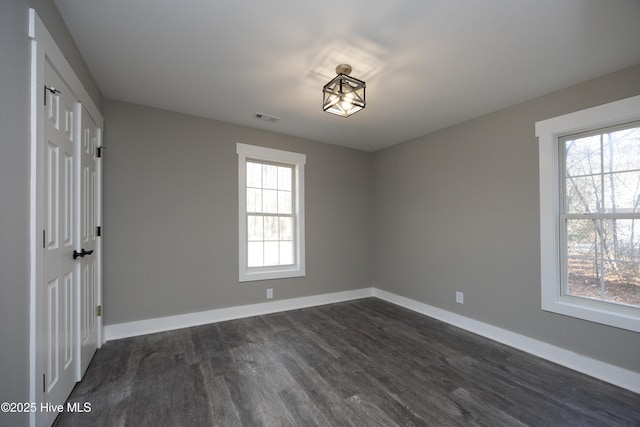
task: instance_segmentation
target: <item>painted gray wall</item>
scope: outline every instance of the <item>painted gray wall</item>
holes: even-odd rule
[[[536,121],[640,94],[640,65],[526,102],[468,122],[374,153],[374,173],[374,282],[377,287],[412,299],[475,319],[640,373],[640,340],[636,333],[541,311],[540,300],[538,145],[534,130]],[[455,291],[464,291],[465,305],[455,304]]]
[[[53,0],[26,0],[27,6],[35,9],[42,21],[71,66],[98,109],[102,110],[102,102],[103,98],[100,90],[82,56],[63,19]]]
[[[275,300],[357,289],[370,286],[371,174],[372,154],[283,135],[112,100],[104,100],[106,154],[104,161],[104,320],[106,325],[247,304],[265,302],[266,288],[273,288]],[[306,153],[306,278],[238,283],[238,187],[236,142]]]
[[[28,203],[29,192],[28,165],[29,151],[28,138],[29,108],[29,44],[27,34],[27,11],[24,0],[10,0],[1,2],[0,9],[0,124],[0,338],[2,345],[0,352],[0,402],[11,401],[28,401],[28,350],[29,328],[29,274],[28,267],[29,245],[28,237],[29,229]],[[26,425],[27,417],[0,413],[0,426]]]
[[[1,0],[0,5],[0,200],[0,340],[3,344],[0,353],[0,402],[28,402],[29,313],[29,149],[30,45],[28,34],[28,7],[34,7],[87,88],[98,105],[102,102],[101,96],[53,2],[49,0]],[[0,426],[16,426],[27,425],[29,416],[0,413]]]

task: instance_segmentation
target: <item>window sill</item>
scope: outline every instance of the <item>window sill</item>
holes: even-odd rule
[[[263,270],[265,269],[259,269],[242,272],[239,277],[239,282],[244,282],[290,278],[299,277],[304,277],[305,273],[304,269],[297,266],[290,268],[282,268]]]
[[[637,308],[614,304],[575,296],[564,295],[549,299],[543,296],[542,305],[543,310],[580,319],[611,326],[631,331],[640,332],[640,312]],[[614,305],[615,310],[612,309]]]

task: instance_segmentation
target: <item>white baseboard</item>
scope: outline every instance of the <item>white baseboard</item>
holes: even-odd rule
[[[105,341],[231,320],[352,300],[373,296],[416,312],[439,320],[558,364],[634,392],[640,394],[640,374],[600,361],[476,320],[376,288],[372,287],[355,290],[275,301],[206,311],[104,326]]]
[[[628,370],[557,347],[498,327],[463,316],[373,287],[373,296],[458,327],[531,354],[574,370],[637,393],[640,393],[640,373]]]
[[[218,322],[309,307],[334,303],[369,297],[373,296],[373,288],[364,288],[362,289],[296,298],[239,306],[211,310],[172,316],[135,321],[105,326],[104,331],[105,341],[160,332]]]

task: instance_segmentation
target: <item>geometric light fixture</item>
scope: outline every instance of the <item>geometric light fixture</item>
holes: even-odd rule
[[[366,83],[349,75],[353,68],[347,64],[341,64],[336,67],[336,72],[338,75],[323,87],[323,110],[329,113],[335,114],[343,117],[347,117],[363,109],[366,104],[365,95]]]

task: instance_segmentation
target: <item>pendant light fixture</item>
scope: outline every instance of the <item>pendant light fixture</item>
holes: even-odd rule
[[[347,64],[341,64],[336,67],[336,72],[338,75],[323,87],[323,110],[329,113],[335,114],[343,117],[347,117],[363,109],[366,104],[365,95],[366,83],[349,75],[353,68]]]

